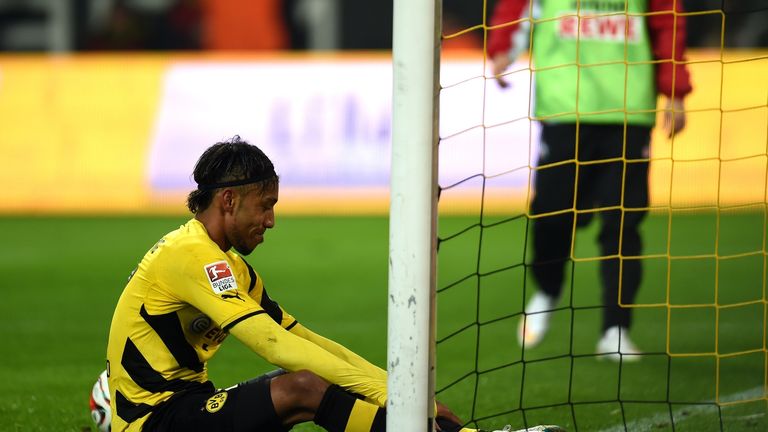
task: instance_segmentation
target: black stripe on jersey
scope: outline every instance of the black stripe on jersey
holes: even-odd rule
[[[126,422],[130,423],[148,414],[154,407],[143,403],[139,404],[132,404],[120,391],[116,391],[116,402],[115,406],[116,410],[116,414]]]
[[[152,367],[129,337],[125,344],[121,361],[122,366],[130,377],[132,381],[145,390],[153,393],[170,392],[175,392],[188,389],[196,388],[202,385],[198,382],[182,380],[181,379],[167,380],[158,372],[152,368]]]
[[[266,289],[264,288],[262,293],[261,304],[262,308],[264,308],[273,320],[280,326],[282,322],[283,313],[277,302],[273,301],[268,295]]]
[[[250,279],[250,283],[248,291],[249,294],[252,291],[256,284],[257,280],[257,276],[254,270],[250,265],[245,259],[241,257],[241,258],[246,265],[247,268],[249,273]]]
[[[266,311],[275,322],[281,325],[282,321],[283,313],[277,302],[276,302],[269,297],[265,288],[263,287],[261,303],[262,308]],[[242,257],[241,258],[246,265],[248,270],[251,281],[250,280],[249,293],[254,288],[257,280],[257,276],[255,272],[248,262]]]
[[[383,409],[378,409],[375,415],[371,428],[371,430],[382,430],[382,431],[386,429],[386,411]]]
[[[242,321],[253,316],[259,315],[267,312],[263,310],[259,310],[259,311],[252,312],[242,316],[236,319],[227,325],[222,329],[224,332],[228,332],[233,326]]]
[[[299,321],[295,320],[294,321],[284,329],[289,330],[290,330],[299,323],[297,322]]]
[[[159,315],[149,315],[143,304],[139,313],[158,335],[180,366],[185,367],[199,373],[203,371],[204,365],[200,361],[194,348],[187,341],[180,321],[176,312]]]

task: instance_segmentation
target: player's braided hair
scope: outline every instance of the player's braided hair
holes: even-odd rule
[[[276,186],[279,180],[275,173],[273,164],[266,154],[256,146],[248,143],[236,135],[229,140],[217,143],[205,150],[194,167],[193,178],[198,187],[189,194],[187,200],[187,206],[193,214],[206,209],[211,203],[217,189],[227,186],[242,187],[251,187],[255,184],[260,188]]]

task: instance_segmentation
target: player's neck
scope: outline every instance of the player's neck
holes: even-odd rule
[[[222,251],[226,252],[231,248],[231,244],[227,240],[224,228],[224,220],[223,215],[214,208],[209,208],[196,214],[195,219],[202,223],[212,241],[217,244]]]

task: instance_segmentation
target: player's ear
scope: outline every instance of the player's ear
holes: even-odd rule
[[[222,208],[226,211],[232,211],[234,208],[234,204],[235,200],[234,191],[231,189],[225,189],[221,192],[221,196]]]

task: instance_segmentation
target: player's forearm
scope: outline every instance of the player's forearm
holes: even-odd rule
[[[386,378],[382,379],[373,376],[367,371],[340,358],[316,344],[283,329],[279,326],[266,314],[261,314],[249,318],[237,324],[230,329],[230,333],[240,340],[260,356],[271,363],[289,371],[308,370],[328,381],[338,385],[352,392],[363,396],[381,406],[386,405]]]
[[[298,323],[291,331],[293,333],[317,345],[345,361],[368,372],[373,377],[382,381],[387,381],[386,371],[371,363],[351,350],[340,344],[315,333]]]

